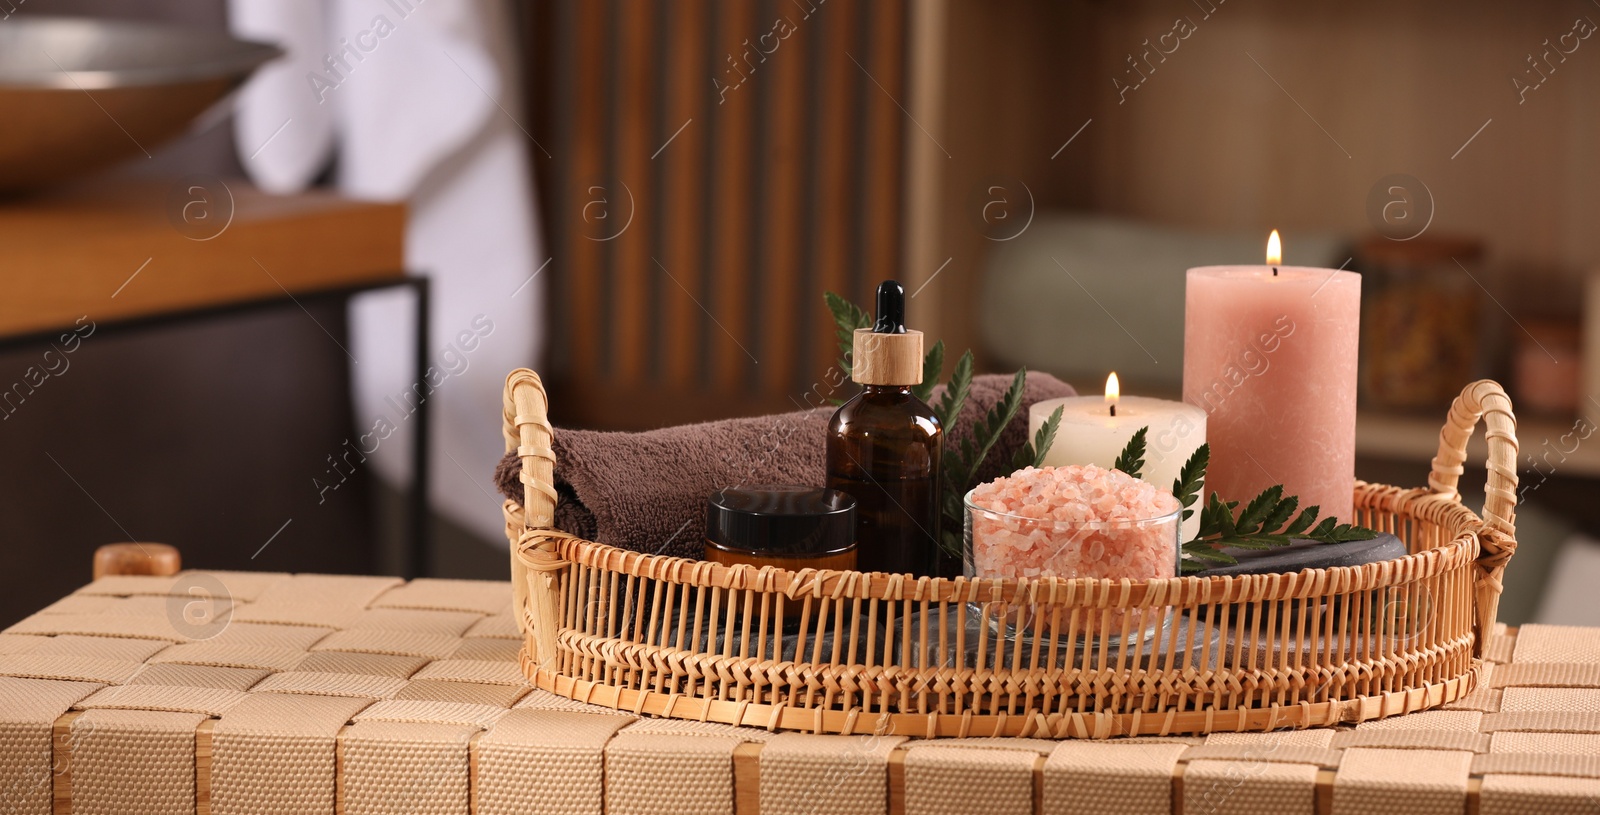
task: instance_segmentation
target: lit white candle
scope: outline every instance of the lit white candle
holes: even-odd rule
[[[1031,406],[1029,415],[1030,439],[1058,407],[1062,408],[1062,418],[1053,443],[1043,460],[1045,466],[1055,466],[1091,464],[1110,469],[1132,436],[1141,428],[1148,427],[1142,479],[1164,490],[1170,490],[1188,459],[1206,440],[1206,413],[1202,409],[1180,402],[1152,398],[1121,395],[1116,373],[1108,377],[1104,397],[1082,396],[1042,401]],[[1189,540],[1198,529],[1198,503],[1195,514],[1183,524],[1183,540]]]

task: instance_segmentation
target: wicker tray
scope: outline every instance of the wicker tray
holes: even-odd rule
[[[545,391],[536,373],[520,368],[507,378],[504,415],[505,442],[522,460],[523,503],[505,502],[516,618],[525,640],[520,663],[533,685],[572,699],[638,713],[776,729],[921,736],[1020,736],[1063,738],[1266,730],[1356,722],[1434,707],[1462,697],[1479,684],[1485,634],[1492,631],[1504,568],[1514,551],[1517,440],[1510,401],[1499,385],[1486,379],[1468,386],[1450,409],[1427,488],[1409,489],[1357,482],[1353,522],[1398,535],[1411,554],[1395,561],[1288,574],[1177,578],[1146,581],[945,579],[844,571],[760,569],[640,554],[584,540],[553,528],[555,464]],[[1456,489],[1470,437],[1480,418],[1487,424],[1488,474],[1484,519],[1460,504]],[[1074,637],[1075,632],[1103,630],[1127,618],[1162,619],[1153,636],[1123,646]],[[1002,620],[1022,606],[1047,623],[1013,635],[985,621]],[[784,609],[801,606],[802,629],[784,637]]]

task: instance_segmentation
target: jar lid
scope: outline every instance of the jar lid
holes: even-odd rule
[[[856,502],[849,494],[836,490],[798,486],[757,486],[722,489],[712,495],[707,508],[707,541],[726,548],[758,553],[775,553],[811,555],[844,551],[854,546]]]

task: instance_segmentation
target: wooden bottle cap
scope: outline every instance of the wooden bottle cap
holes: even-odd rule
[[[177,549],[169,545],[157,543],[137,543],[130,542],[103,545],[96,550],[93,561],[93,579],[114,575],[137,575],[170,576],[175,575],[181,570],[181,556]]]
[[[860,384],[871,385],[908,386],[920,384],[923,378],[923,336],[920,331],[908,330],[904,333],[874,333],[869,327],[854,331],[852,354],[852,380]]]

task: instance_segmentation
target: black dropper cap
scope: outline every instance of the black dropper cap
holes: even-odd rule
[[[857,329],[851,337],[851,377],[854,382],[864,385],[907,387],[922,383],[924,362],[922,332],[905,327],[905,289],[894,280],[885,280],[876,289],[876,316],[871,328]]]
[[[905,317],[905,290],[897,281],[887,280],[879,285],[876,295],[876,319],[872,333],[883,334],[906,334]]]

